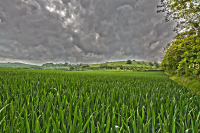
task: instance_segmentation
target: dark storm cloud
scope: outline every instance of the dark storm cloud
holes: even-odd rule
[[[116,60],[124,60],[131,59],[151,61],[160,61],[163,54],[163,47],[173,40],[174,33],[170,30],[174,26],[173,22],[164,23],[164,14],[156,14],[156,5],[159,4],[159,0],[6,0],[0,2],[0,61],[20,61],[36,63],[53,62],[89,63],[102,62]]]

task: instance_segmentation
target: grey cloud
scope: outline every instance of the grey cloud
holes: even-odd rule
[[[26,62],[38,63],[51,62],[91,63],[115,60],[124,60],[131,59],[151,61],[160,61],[162,56],[164,55],[163,48],[167,43],[171,42],[174,34],[170,29],[174,26],[174,22],[164,23],[164,14],[156,14],[156,5],[159,4],[159,0],[95,0],[28,0],[24,1],[18,0],[6,0],[0,2],[0,61],[15,60]]]
[[[65,4],[67,4],[71,2],[71,0],[60,0]]]
[[[90,5],[91,0],[81,0],[80,2],[81,6],[85,9]]]

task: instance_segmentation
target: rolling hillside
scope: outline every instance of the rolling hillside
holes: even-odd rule
[[[11,68],[21,68],[33,66],[37,66],[35,65],[33,65],[21,63],[16,62],[14,63],[0,63],[0,67]]]
[[[149,63],[150,62],[142,61],[134,61],[130,62],[133,64],[127,64],[126,65],[127,61],[116,61],[114,62],[109,62],[94,64],[87,64],[91,67],[99,67],[103,65],[104,66],[114,66],[118,67],[123,66],[128,66],[141,67],[150,66]],[[41,66],[27,64],[15,62],[16,63],[11,63],[7,62],[9,63],[0,63],[0,67],[9,68],[29,68],[44,69],[47,67],[50,68],[50,67],[46,66],[46,64],[44,64]],[[51,70],[52,69],[57,68],[55,69],[62,68],[69,68],[69,66],[63,66],[63,63],[62,65],[61,63],[62,67],[58,64],[53,64],[55,65],[51,66]],[[153,69],[156,66],[152,66]],[[71,65],[73,65],[72,63]]]
[[[107,64],[109,66],[122,66],[120,65],[125,66],[135,66],[139,67],[144,66],[148,66],[149,64],[149,62],[141,61],[132,61],[132,64],[127,64],[126,65],[127,61],[116,61],[114,62],[109,62],[98,64],[89,64],[89,66],[94,67],[98,67],[102,64]]]

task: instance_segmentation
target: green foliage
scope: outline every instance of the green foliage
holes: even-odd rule
[[[90,67],[87,63],[86,65],[82,65],[82,68],[85,68]]]
[[[189,76],[192,75],[196,75],[196,76],[200,74],[199,63],[200,65],[200,43],[197,42],[200,40],[200,37],[194,36],[189,36],[190,37],[186,37],[183,39],[176,39],[171,46],[170,45],[162,61],[161,65],[162,69],[163,69],[170,73],[177,74],[178,76],[183,75],[185,74]],[[193,40],[194,37],[197,39]]]
[[[40,67],[65,67],[69,65],[66,61],[64,64],[60,63],[59,64],[47,63],[44,64]]]
[[[121,64],[120,69],[123,70],[123,66]]]
[[[178,20],[177,23],[176,28],[175,26],[174,31],[176,31],[177,34],[184,29],[188,30],[191,29],[192,29],[193,33],[191,34],[195,35],[196,33],[199,34],[200,27],[199,29],[200,17],[199,13],[200,11],[200,2],[196,0],[165,0],[161,0],[162,5],[160,6],[165,8],[164,9],[162,12],[164,11],[167,15],[166,16],[166,21],[169,21],[170,18],[173,18],[174,20]],[[162,10],[158,11],[159,12]],[[158,5],[157,7],[159,7]]]
[[[127,60],[127,63],[125,64],[132,64],[132,61],[131,60]]]
[[[168,13],[168,16],[170,16],[174,18],[174,19],[178,19],[183,18],[177,22],[176,30],[175,30],[177,34],[174,41],[172,42],[171,47],[169,44],[166,48],[166,53],[162,60],[161,66],[163,70],[173,74],[177,74],[179,76],[183,75],[192,76],[196,76],[200,75],[200,68],[199,70],[200,62],[200,15],[198,14],[200,11],[200,3],[198,3],[194,0],[188,0],[184,1],[180,0],[169,0],[171,1],[167,1],[163,2],[165,8]],[[180,31],[184,29],[186,30],[181,32]]]
[[[72,64],[70,67],[70,70],[74,70],[75,68]]]
[[[105,73],[101,72],[97,73],[87,72],[76,72],[29,70],[0,69],[0,76],[0,132],[28,132],[26,133],[35,132],[64,132],[62,133],[69,132],[75,133],[84,132],[106,132],[133,132],[138,133],[143,132],[147,133],[158,132],[171,132],[184,132],[188,129],[190,132],[199,133],[200,121],[200,97],[195,95],[187,90],[186,88],[169,79],[163,72],[121,72]]]
[[[68,66],[68,64],[69,63],[65,62],[64,66]]]
[[[101,65],[100,63],[100,68],[107,68],[108,64],[106,63],[102,63]]]
[[[151,66],[155,65],[151,62],[149,62],[149,65]]]
[[[154,62],[155,67],[158,68],[159,68],[159,64],[156,62]]]

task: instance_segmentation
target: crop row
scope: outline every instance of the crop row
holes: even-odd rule
[[[26,133],[35,132],[52,132],[57,133],[62,132],[64,133],[69,132],[73,133],[86,132],[91,133],[98,132],[102,133],[119,132],[141,133],[168,132],[176,133],[191,132],[196,133],[200,132],[200,97],[188,91],[186,88],[179,85],[171,80],[167,77],[136,76],[133,74],[114,74],[80,73],[66,72],[66,73],[34,71],[16,71],[8,70],[6,71],[0,71],[0,132],[28,132]]]

